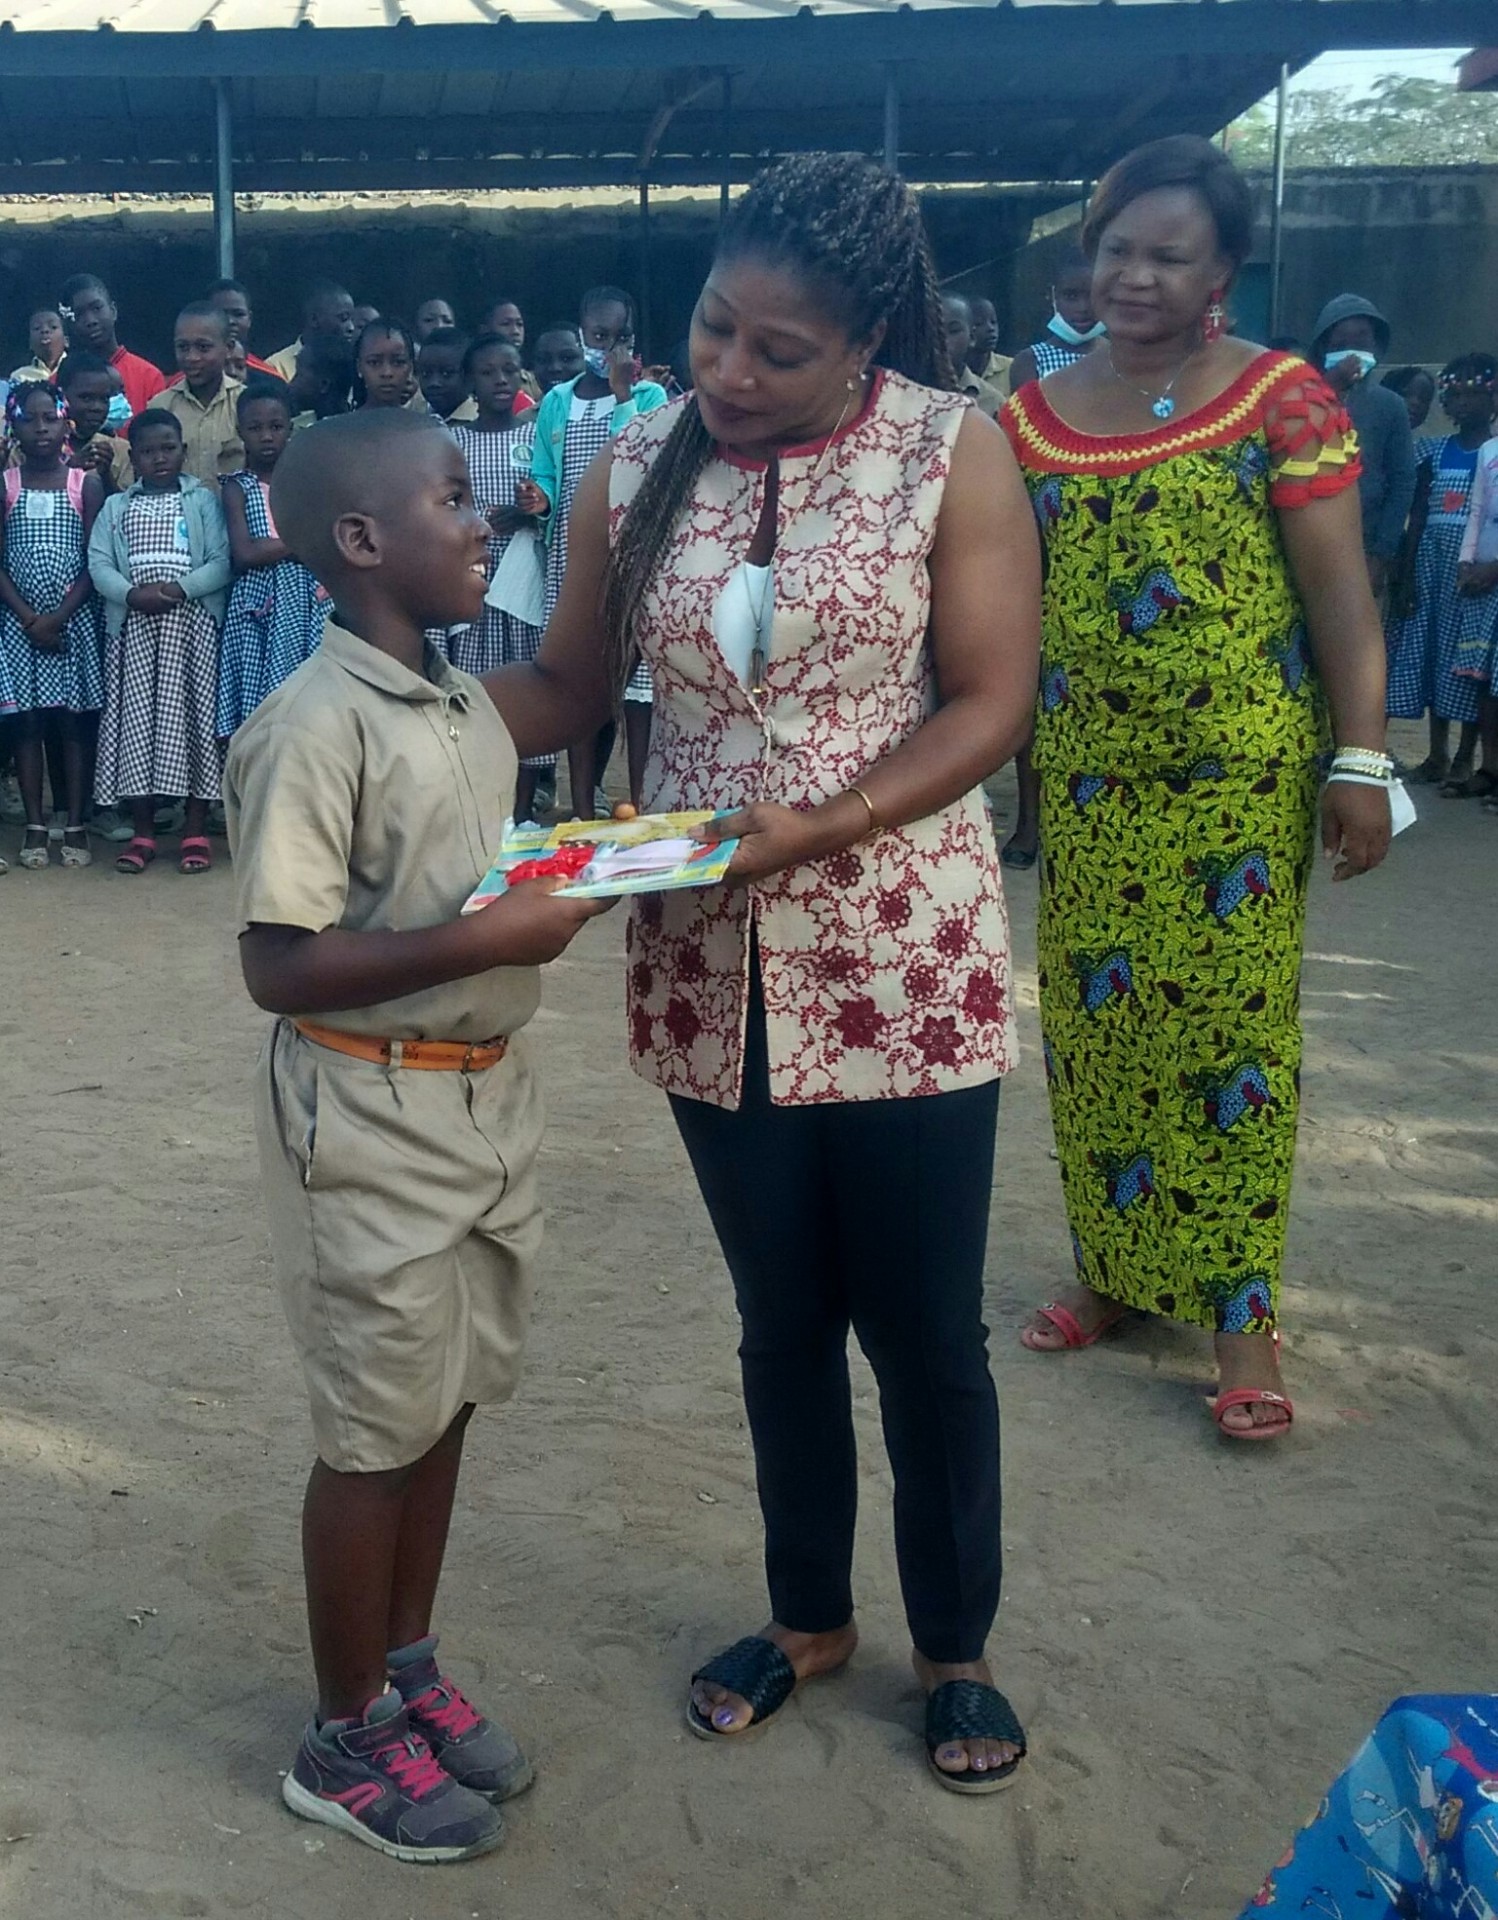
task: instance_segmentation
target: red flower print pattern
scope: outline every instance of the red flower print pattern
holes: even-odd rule
[[[782,455],[774,620],[762,713],[725,661],[713,635],[713,607],[745,551],[764,504],[764,469],[725,455],[710,460],[670,541],[642,609],[642,650],[655,682],[654,732],[645,797],[650,810],[741,807],[760,799],[805,810],[846,789],[923,724],[932,700],[929,557],[955,438],[969,402],[881,373],[869,406],[829,447]],[[631,1047],[638,1071],[670,1092],[731,1108],[739,1103],[752,925],[765,1005],[772,1099],[783,1104],[909,1097],[980,1084],[1008,1070],[1014,1058],[1008,930],[992,830],[976,792],[931,816],[752,885],[642,896],[633,904],[627,977]],[[678,416],[671,406],[636,419],[613,442],[610,508],[615,529]]]

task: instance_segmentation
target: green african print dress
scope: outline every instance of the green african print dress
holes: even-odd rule
[[[1333,395],[1301,360],[1265,353],[1207,408],[1145,435],[1103,439],[1068,428],[1033,382],[1012,399],[1002,419],[1023,467],[1047,553],[1042,681],[1035,737],[1045,866],[1038,937],[1041,1009],[1053,1119],[1078,1275],[1086,1285],[1129,1306],[1225,1332],[1265,1332],[1275,1327],[1298,1111],[1300,962],[1326,718],[1276,514],[1355,484],[1359,468],[1353,432]]]

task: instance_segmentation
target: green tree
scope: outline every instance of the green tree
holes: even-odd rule
[[[1377,79],[1368,95],[1352,96],[1337,90],[1311,90],[1291,94],[1287,106],[1286,139],[1287,165],[1302,168],[1498,165],[1498,93],[1463,93],[1438,80],[1391,75]],[[1236,162],[1249,169],[1273,164],[1274,112],[1272,103],[1260,103],[1229,127],[1226,142]]]

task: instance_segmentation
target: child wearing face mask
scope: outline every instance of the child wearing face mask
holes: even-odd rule
[[[1327,304],[1315,322],[1310,355],[1344,405],[1357,432],[1362,465],[1359,487],[1365,553],[1374,597],[1381,600],[1388,586],[1415,494],[1416,462],[1408,409],[1402,397],[1370,377],[1390,346],[1390,324],[1372,303],[1358,295],[1341,294]]]
[[[1016,393],[1031,380],[1040,379],[1083,357],[1106,331],[1094,314],[1092,304],[1092,263],[1079,250],[1067,256],[1057,270],[1051,287],[1052,313],[1040,338],[1016,355],[1009,369],[1009,392]]]
[[[629,294],[607,285],[589,291],[580,305],[580,329],[584,353],[584,373],[548,391],[537,413],[531,481],[516,491],[516,502],[526,514],[544,514],[547,548],[546,615],[551,618],[566,569],[568,522],[577,487],[590,462],[631,419],[666,404],[667,394],[660,384],[640,378],[635,355],[635,308]],[[624,694],[632,792],[642,775],[648,744],[651,697],[648,670],[638,663]],[[597,743],[591,738],[568,750],[574,813],[585,818],[596,814]]]

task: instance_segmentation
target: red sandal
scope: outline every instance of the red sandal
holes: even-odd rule
[[[1209,1404],[1218,1431],[1225,1439],[1256,1442],[1281,1438],[1290,1431],[1295,1416],[1293,1403],[1288,1397],[1276,1391],[1258,1388],[1240,1387],[1218,1394]],[[1265,1405],[1282,1409],[1285,1415],[1283,1422],[1239,1428],[1224,1426],[1222,1415],[1237,1406]]]
[[[153,838],[135,835],[117,857],[114,864],[117,872],[128,875],[140,875],[157,857],[157,844]]]
[[[180,844],[179,872],[185,875],[196,875],[208,872],[212,866],[212,852],[209,839],[205,836],[185,836]]]
[[[1062,1337],[1062,1345],[1058,1347],[1039,1347],[1031,1345],[1026,1336],[1033,1329],[1027,1328],[1021,1332],[1020,1342],[1029,1352],[1048,1353],[1085,1349],[1095,1344],[1125,1318],[1130,1309],[1121,1305],[1088,1334],[1071,1310],[1051,1301],[1036,1309],[1037,1316],[1050,1323]]]

